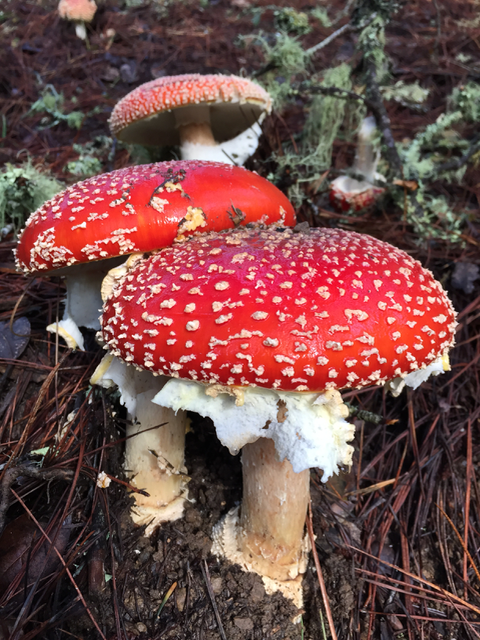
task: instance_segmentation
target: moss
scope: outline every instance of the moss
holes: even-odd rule
[[[346,113],[346,100],[320,94],[313,97],[304,129],[304,151],[316,156],[319,167],[324,170],[330,167],[331,163],[333,143],[338,134]],[[326,70],[320,86],[333,87],[347,90],[351,90],[350,66],[344,63],[336,67]]]
[[[274,10],[274,22],[275,28],[281,31],[298,35],[303,35],[311,31],[307,14],[303,12],[299,12],[290,7],[279,8]]]
[[[278,33],[273,46],[269,44],[267,37],[261,34],[256,38],[256,43],[263,47],[264,51],[266,66],[274,69],[264,75],[261,82],[272,97],[273,102],[276,109],[281,109],[291,97],[290,81],[292,76],[306,74],[309,58],[298,39],[287,34],[283,33]]]
[[[16,233],[23,227],[28,216],[45,202],[65,187],[60,182],[35,167],[29,161],[18,167],[8,163],[0,175],[0,229],[12,224]]]

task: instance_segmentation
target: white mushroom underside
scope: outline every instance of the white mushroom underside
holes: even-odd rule
[[[194,411],[205,417],[210,417],[215,425],[219,440],[235,455],[245,444],[254,442],[260,438],[272,438],[280,460],[289,459],[296,473],[315,466],[323,469],[325,482],[342,465],[351,465],[353,447],[347,443],[354,438],[354,427],[344,419],[348,414],[348,408],[344,405],[339,391],[329,390],[324,393],[298,393],[268,390],[258,387],[248,387],[240,390],[239,402],[227,391],[218,391],[218,396],[214,398],[206,394],[210,387],[193,381],[172,378],[152,400],[156,403],[177,410],[182,409]]]
[[[426,381],[431,375],[436,376],[450,370],[448,355],[446,352],[444,355],[438,357],[434,362],[422,369],[419,369],[408,374],[404,378],[399,377],[392,380],[387,384],[388,390],[396,397],[400,394],[404,387],[408,386],[414,389],[418,388],[420,384]]]

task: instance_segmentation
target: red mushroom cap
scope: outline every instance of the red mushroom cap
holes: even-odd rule
[[[445,292],[429,271],[403,251],[369,236],[335,229],[313,229],[308,233],[296,233],[286,230],[238,230],[234,233],[203,235],[162,251],[136,266],[117,286],[105,305],[102,323],[104,338],[115,355],[146,369],[175,377],[188,378],[214,384],[246,386],[253,385],[290,391],[319,391],[329,388],[360,387],[384,382],[426,366],[443,354],[454,342],[455,314]]]
[[[151,145],[178,144],[179,138],[172,113],[174,109],[197,104],[206,104],[212,107],[211,125],[214,138],[219,142],[231,139],[255,123],[263,112],[269,112],[271,108],[271,99],[268,93],[259,85],[247,79],[234,76],[218,75],[186,74],[159,78],[141,85],[125,96],[114,108],[109,123],[112,134],[127,142]],[[148,119],[148,126],[143,126]]]
[[[287,198],[271,183],[254,173],[240,167],[219,163],[200,161],[175,161],[126,168],[91,178],[71,186],[47,202],[30,216],[19,239],[16,255],[18,268],[28,272],[45,271],[62,268],[78,263],[104,259],[139,252],[146,252],[167,246],[194,232],[217,231],[253,222],[295,224],[295,213]]]

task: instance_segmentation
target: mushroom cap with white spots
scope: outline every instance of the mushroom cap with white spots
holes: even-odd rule
[[[141,262],[120,281],[105,305],[102,323],[104,340],[116,356],[150,371],[211,384],[264,387],[288,391],[318,391],[379,384],[428,366],[451,347],[454,341],[455,313],[445,291],[429,271],[403,251],[370,236],[334,229],[312,229],[307,233],[295,233],[289,229],[252,230],[240,229],[232,233],[216,233],[199,236],[179,245],[165,249]]]
[[[191,160],[166,162],[125,168],[90,178],[69,187],[44,204],[30,216],[20,236],[16,252],[17,268],[29,273],[45,272],[81,263],[154,250],[182,240],[193,233],[222,230],[254,222],[294,225],[295,213],[286,196],[265,179],[243,168],[221,163]]]
[[[271,97],[259,84],[245,78],[216,74],[205,75],[197,74],[162,77],[141,85],[128,94],[115,106],[109,122],[112,133],[125,142],[149,145],[171,145],[179,143],[179,135],[172,110],[180,109],[194,105],[209,105],[211,129],[216,141],[221,142],[234,138],[257,122],[263,113],[271,111]]]

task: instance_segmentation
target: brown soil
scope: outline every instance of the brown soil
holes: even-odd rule
[[[190,502],[183,519],[162,527],[149,539],[131,523],[122,467],[125,416],[114,395],[89,388],[88,380],[100,357],[91,338],[88,353],[70,353],[43,329],[56,317],[64,289],[55,280],[27,279],[14,272],[10,238],[0,244],[0,323],[23,315],[31,321],[31,340],[19,358],[0,360],[0,484],[0,520],[7,528],[0,542],[0,638],[68,638],[77,637],[208,640],[317,640],[330,635],[317,573],[312,559],[304,579],[304,609],[300,612],[280,595],[266,596],[261,579],[210,555],[212,526],[241,499],[241,464],[217,440],[211,423],[192,415],[192,432],[186,436]],[[418,243],[399,210],[385,207],[348,219],[331,211],[323,194],[302,205],[298,216],[314,225],[340,226],[373,234],[405,249],[428,266],[450,291],[461,322],[450,375],[430,380],[416,392],[394,399],[377,390],[351,391],[344,396],[356,408],[380,417],[377,423],[359,414],[354,469],[323,486],[318,472],[312,469],[312,509],[316,546],[339,639],[472,638],[480,636],[480,540],[480,500],[474,472],[480,459],[479,280],[469,292],[453,288],[451,278],[456,262],[479,264],[479,169],[470,168],[462,185],[437,185],[439,192],[453,195],[459,209],[471,210],[462,245],[443,242]],[[75,36],[73,26],[59,19],[53,2],[11,0],[0,7],[0,114],[3,118],[0,162],[18,162],[29,156],[66,183],[76,179],[63,168],[79,156],[72,146],[108,134],[107,119],[115,102],[140,83],[162,75],[192,72],[252,73],[264,65],[262,50],[250,40],[244,48],[237,38],[260,29],[273,34],[273,13],[266,0],[154,3],[135,8],[112,0],[103,1],[88,32],[89,48]],[[480,76],[480,31],[473,23],[475,4],[422,0],[402,6],[388,28],[388,46],[394,77],[432,89],[427,113],[388,103],[395,139],[399,140],[438,117],[453,86]],[[261,146],[247,166],[267,176],[273,165],[269,154],[302,129],[308,100],[302,98],[265,122]],[[29,111],[48,83],[64,95],[64,114],[76,110],[86,114],[78,132],[64,122],[45,128],[42,114]],[[317,71],[345,58],[355,63],[355,35],[346,34],[321,51],[312,62]],[[134,161],[130,148],[105,146],[97,150],[104,172]],[[49,560],[44,570],[40,526],[55,538],[63,560]],[[353,155],[353,145],[340,140],[335,143],[334,168],[348,167]],[[313,30],[300,39],[307,48],[333,33],[311,18]],[[99,469],[115,479],[106,491],[94,485]],[[307,11],[317,5],[311,0],[276,3]],[[257,26],[252,23],[251,7],[266,7]],[[344,7],[340,1],[328,6],[331,16]],[[41,468],[39,448],[51,446]],[[67,428],[54,451],[54,437],[67,424]],[[472,20],[472,28],[457,26],[460,18]],[[280,187],[287,189],[291,181],[287,172]],[[459,62],[459,52],[470,56],[468,64]]]

